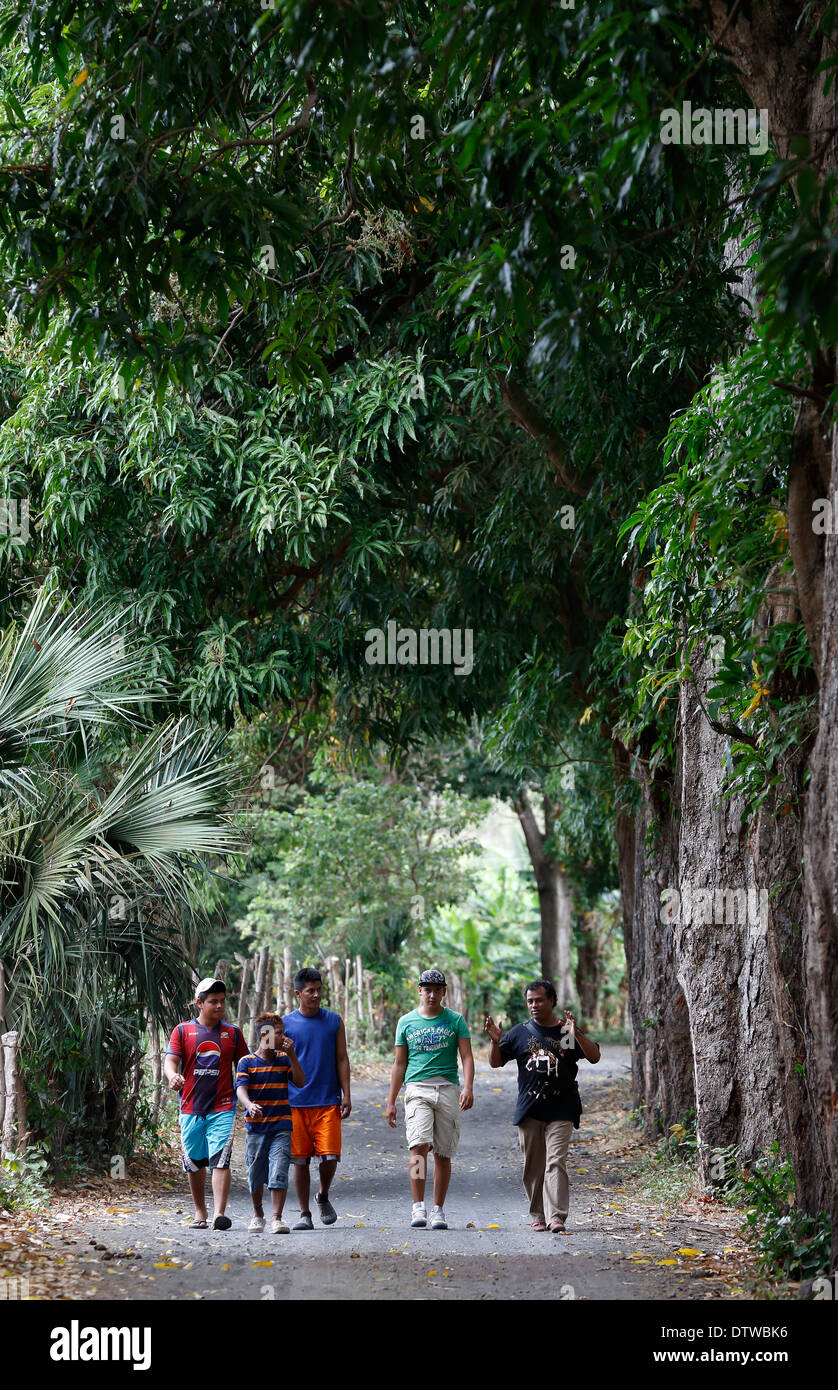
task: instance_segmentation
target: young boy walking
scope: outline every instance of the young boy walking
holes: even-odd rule
[[[212,1230],[227,1230],[233,1225],[225,1210],[230,1188],[230,1166],[236,1101],[233,1088],[233,1077],[236,1064],[248,1051],[239,1027],[223,1022],[226,1003],[226,986],[222,980],[207,978],[198,983],[195,1002],[199,1010],[199,1018],[176,1025],[171,1035],[164,1070],[171,1089],[179,1093],[182,1160],[189,1181],[195,1212],[191,1227],[207,1229],[206,1168],[211,1170],[214,1205]]]
[[[428,1152],[433,1147],[434,1157],[433,1207],[429,1227],[439,1230],[447,1229],[444,1204],[451,1176],[451,1163],[458,1146],[462,1113],[473,1106],[474,1061],[468,1027],[462,1015],[444,1006],[446,983],[444,973],[434,968],[419,975],[419,1008],[401,1017],[397,1023],[395,1057],[385,1115],[391,1127],[396,1126],[396,1098],[404,1081],[406,1085],[404,1101],[407,1138],[410,1154],[409,1170],[413,1202],[411,1227],[427,1227],[428,1219],[424,1201]],[[463,1062],[463,1087],[458,1097],[458,1053]]]
[[[258,1019],[260,1041],[256,1053],[251,1053],[239,1060],[236,1078],[236,1093],[243,1105],[246,1117],[246,1163],[253,1213],[249,1228],[251,1232],[263,1231],[265,1226],[262,1198],[265,1184],[270,1188],[272,1204],[272,1234],[288,1234],[289,1228],[282,1218],[288,1183],[288,1175],[291,1153],[292,1118],[288,1095],[289,1078],[298,1087],[305,1086],[305,1075],[295,1053],[293,1041],[284,1035],[282,1017],[275,1014],[261,1014]]]

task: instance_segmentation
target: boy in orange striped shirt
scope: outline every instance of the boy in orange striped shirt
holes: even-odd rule
[[[246,1118],[246,1166],[254,1213],[249,1226],[251,1233],[264,1230],[265,1222],[262,1204],[263,1189],[266,1182],[271,1192],[272,1206],[272,1233],[289,1234],[289,1228],[282,1220],[291,1150],[292,1118],[288,1097],[288,1079],[298,1086],[305,1086],[305,1075],[295,1053],[293,1041],[284,1035],[282,1017],[275,1014],[261,1014],[258,1019],[260,1041],[258,1050],[239,1059],[236,1077],[236,1093],[244,1107]]]

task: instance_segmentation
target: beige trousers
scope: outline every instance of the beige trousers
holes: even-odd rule
[[[519,1146],[523,1156],[523,1185],[529,1201],[529,1212],[533,1220],[544,1220],[548,1225],[554,1220],[567,1218],[569,1205],[569,1184],[567,1168],[567,1155],[573,1127],[573,1121],[557,1121],[547,1122],[534,1119],[525,1119],[518,1124]]]

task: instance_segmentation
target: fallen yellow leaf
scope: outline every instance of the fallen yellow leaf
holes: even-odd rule
[[[489,1230],[497,1230],[501,1227],[497,1224],[490,1224],[484,1229]]]
[[[657,1265],[676,1265],[677,1261],[673,1259],[663,1259],[656,1262]]]
[[[682,1248],[675,1251],[675,1254],[690,1258],[701,1255],[705,1253],[698,1249],[686,1248]]]
[[[274,1264],[272,1260],[265,1260],[263,1261],[259,1261],[251,1262],[252,1267],[270,1267]]]
[[[430,1278],[436,1275],[437,1272],[436,1269],[432,1269],[428,1271],[427,1272],[427,1277]]]

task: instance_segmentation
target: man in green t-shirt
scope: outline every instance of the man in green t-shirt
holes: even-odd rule
[[[404,1102],[413,1204],[411,1227],[426,1227],[428,1222],[424,1199],[428,1151],[434,1148],[434,1204],[430,1220],[431,1229],[448,1229],[443,1206],[451,1177],[451,1161],[457,1150],[462,1114],[473,1106],[474,1061],[468,1027],[462,1015],[443,1006],[446,984],[443,972],[433,968],[419,975],[419,1008],[401,1017],[397,1024],[395,1054],[386,1114],[390,1127],[396,1126],[396,1099],[402,1084],[406,1083]],[[463,1087],[458,1096],[458,1054],[463,1063]]]

